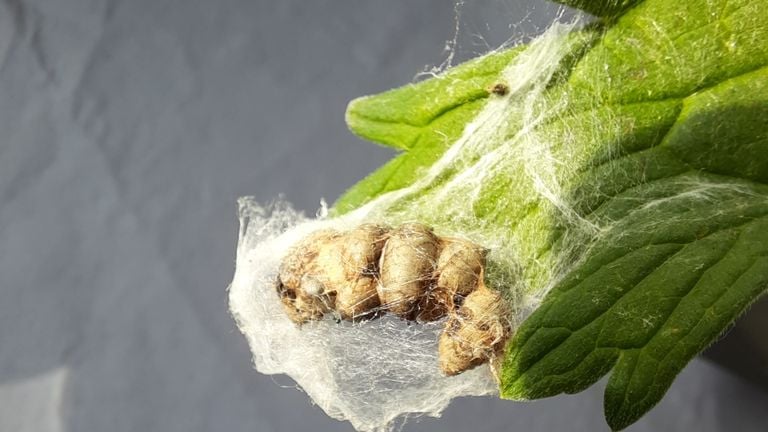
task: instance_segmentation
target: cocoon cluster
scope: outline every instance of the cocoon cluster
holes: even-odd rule
[[[457,374],[495,358],[511,333],[506,303],[496,291],[486,287],[483,281],[486,250],[478,245],[462,239],[436,236],[431,228],[419,223],[408,223],[395,228],[374,224],[363,224],[349,231],[321,230],[309,235],[292,248],[282,261],[276,282],[276,289],[286,313],[291,320],[300,325],[312,320],[318,320],[331,312],[341,319],[358,321],[372,319],[388,312],[410,321],[429,322],[447,317],[445,328],[440,336],[438,357],[441,370],[447,375]]]

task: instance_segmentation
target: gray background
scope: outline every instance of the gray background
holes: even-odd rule
[[[322,196],[332,202],[343,190],[392,156],[392,151],[362,142],[347,133],[342,118],[348,99],[410,82],[426,65],[438,65],[447,57],[443,48],[455,31],[452,2],[419,0],[377,1],[113,0],[0,0],[0,333],[0,431],[349,431],[349,425],[329,419],[284,377],[268,377],[251,370],[249,350],[227,314],[225,290],[233,272],[236,231],[236,197],[250,194],[265,202],[282,194],[299,208],[314,212]],[[687,367],[659,407],[629,430],[764,430],[767,394],[702,359]],[[604,430],[600,385],[580,395],[554,398],[525,405],[488,399],[463,399],[454,403],[440,420],[412,420],[405,431]],[[465,7],[458,54],[462,59],[501,43],[507,35],[531,34],[555,17],[556,8],[543,2],[494,1],[473,1]]]

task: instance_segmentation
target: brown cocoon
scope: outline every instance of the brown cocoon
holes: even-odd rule
[[[444,239],[444,245],[438,260],[437,269],[437,289],[449,293],[453,296],[465,297],[477,288],[479,279],[485,265],[486,250],[478,245],[468,241],[459,239]]]
[[[417,304],[420,298],[429,287],[429,282],[435,269],[436,260],[438,252],[438,240],[430,228],[418,223],[410,223],[401,226],[391,231],[383,250],[380,262],[380,282],[378,286],[378,292],[381,303],[393,313],[407,319],[413,319],[418,311]]]
[[[509,310],[499,293],[486,287],[483,282],[486,249],[466,240],[436,237],[430,228],[413,222],[393,229],[373,224],[364,224],[350,231],[321,230],[310,235],[293,247],[282,261],[276,283],[276,288],[283,306],[290,319],[298,324],[320,319],[327,313],[335,310],[342,318],[351,320],[374,316],[379,311],[387,310],[408,320],[432,321],[449,316],[438,343],[440,368],[447,375],[454,375],[496,358],[512,330],[507,319]]]
[[[340,285],[336,287],[336,309],[343,318],[348,319],[363,318],[368,316],[376,310],[380,304],[377,288],[378,263],[387,237],[388,228],[373,224],[365,224],[347,233],[339,241],[344,244],[341,253],[341,262],[336,264],[343,267],[345,281]]]
[[[318,257],[322,257],[326,261],[333,258],[336,241],[341,235],[333,230],[322,230],[309,235],[290,250],[286,257],[282,261],[276,283],[276,289],[279,295],[283,306],[289,318],[297,324],[301,324],[311,320],[317,320],[335,307],[334,302],[335,294],[326,290],[327,278],[322,278],[315,276],[318,272],[317,263]]]
[[[510,326],[507,318],[509,311],[499,293],[486,287],[481,283],[479,288],[467,296],[461,307],[451,314],[439,341],[439,361],[441,369],[446,375],[455,375],[494,358],[503,347],[510,334]]]
[[[436,282],[421,303],[421,311],[418,319],[425,321],[431,321],[441,318],[455,307],[460,305],[464,298],[477,288],[480,275],[483,270],[485,263],[486,250],[478,245],[465,240],[453,238],[441,238],[441,250],[437,262],[436,270],[433,278]]]

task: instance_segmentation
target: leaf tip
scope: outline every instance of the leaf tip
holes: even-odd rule
[[[393,119],[388,119],[386,113],[382,112],[380,96],[363,96],[350,101],[345,112],[345,121],[350,131],[361,138],[377,143],[403,150],[410,150],[419,134],[418,128]]]
[[[631,418],[616,412],[605,410],[605,420],[612,432],[617,432],[622,431],[637,421],[639,419],[633,417]]]

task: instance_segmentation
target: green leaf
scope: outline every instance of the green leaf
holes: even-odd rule
[[[611,428],[622,429],[636,420],[659,400],[683,366],[723,331],[768,285],[768,187],[692,171],[625,191],[602,206],[594,218],[621,217],[594,245],[583,261],[551,291],[542,305],[522,326],[509,348],[502,379],[502,396],[517,399],[530,399],[580,391],[614,368],[606,390],[606,415]]]
[[[363,138],[399,149],[408,150],[418,145],[424,145],[424,141],[439,141],[445,146],[445,139],[437,139],[443,131],[453,132],[451,127],[461,130],[472,116],[472,109],[467,115],[464,111],[475,102],[481,101],[489,96],[491,86],[501,70],[515,57],[522,47],[495,52],[450,69],[434,78],[411,84],[373,96],[361,97],[350,102],[346,115],[346,121],[351,131]],[[456,115],[457,111],[463,114],[447,127],[440,128],[436,126],[444,116]]]
[[[408,150],[353,188],[336,204],[336,212],[346,212],[389,192],[378,205],[378,214],[395,221],[419,219],[447,232],[466,232],[492,246],[487,277],[491,284],[507,290],[523,318],[526,304],[545,296],[508,345],[501,373],[501,396],[514,399],[531,399],[581,391],[611,372],[605,395],[605,415],[612,429],[622,429],[638,419],[661,399],[677,374],[697,354],[714,341],[768,286],[768,43],[767,0],[710,0],[576,1],[564,2],[608,19],[604,28],[592,27],[572,34],[561,43],[549,46],[544,42],[477,60],[454,69],[451,79],[437,78],[351,103],[348,116],[351,128],[361,136]],[[488,87],[494,83],[519,84],[510,95],[489,98]],[[530,69],[543,69],[536,79],[515,81]]]
[[[492,87],[500,72],[524,47],[519,47],[498,52],[494,52],[450,69],[437,77],[409,85],[377,95],[358,98],[349,103],[346,115],[347,123],[351,131],[362,138],[409,152],[400,155],[350,189],[335,203],[334,211],[339,214],[358,207],[377,195],[405,187],[421,174],[422,170],[435,162],[448,146],[460,136],[465,126],[477,113],[492,92]]]

